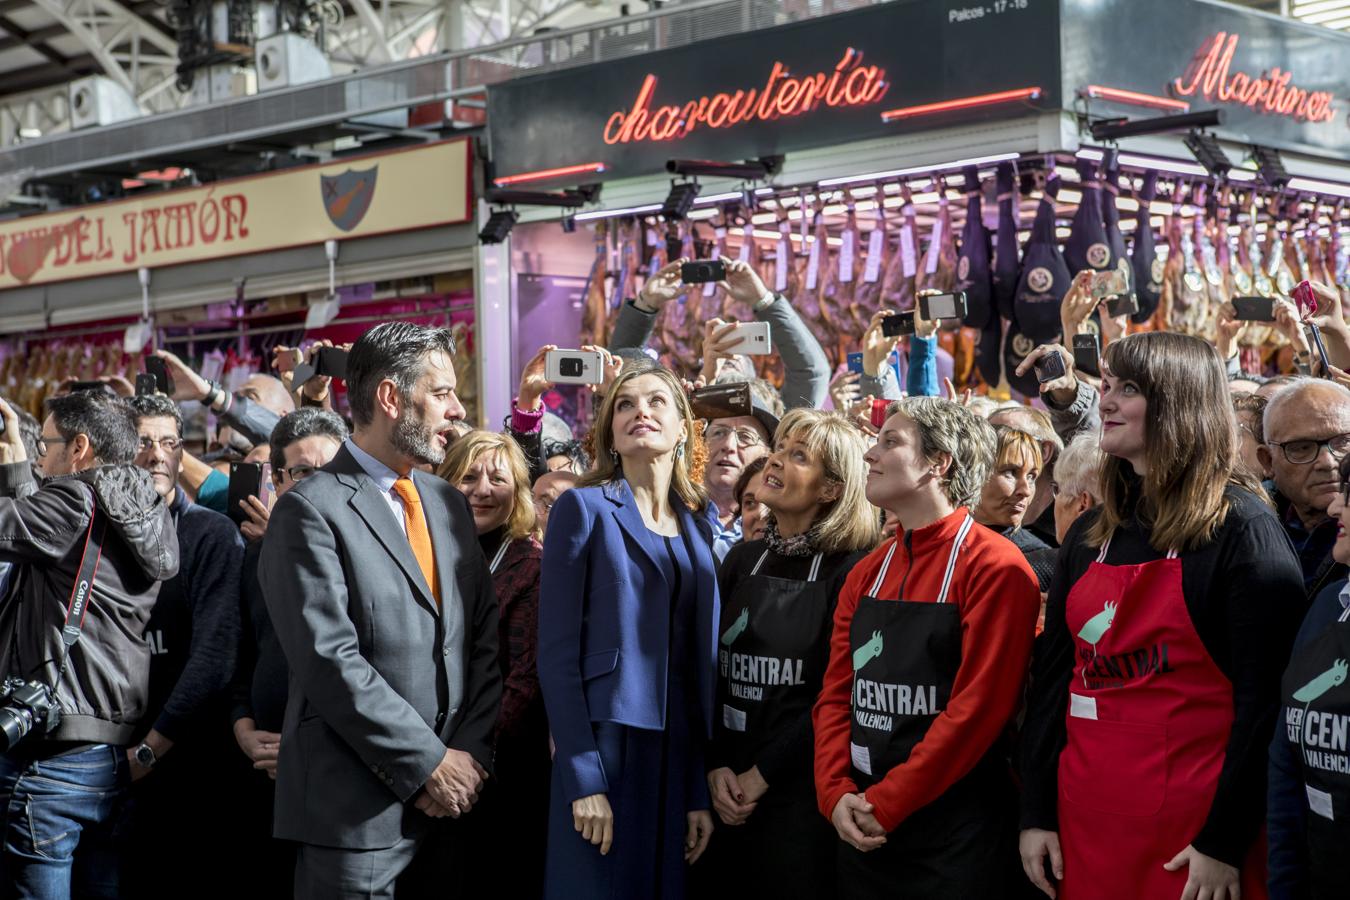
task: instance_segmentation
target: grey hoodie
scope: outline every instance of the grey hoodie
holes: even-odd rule
[[[0,466],[0,561],[13,563],[12,583],[0,611],[0,676],[17,675],[54,685],[63,649],[61,633],[95,503],[109,522],[81,637],[73,649],[65,672],[56,688],[62,715],[61,726],[46,739],[124,745],[146,710],[150,653],[143,634],[161,582],[178,572],[179,548],[171,515],[147,473],[131,465],[102,466],[74,475],[48,479],[38,486],[27,462]]]

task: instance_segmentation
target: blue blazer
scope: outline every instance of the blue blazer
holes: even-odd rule
[[[601,486],[571,489],[560,496],[551,510],[542,563],[537,668],[556,753],[554,759],[568,802],[609,790],[591,723],[612,722],[642,729],[665,729],[671,585],[642,538],[646,527],[626,480]],[[711,503],[707,515],[694,514],[672,492],[671,499],[692,552],[697,584],[697,642],[702,663],[695,674],[706,734],[711,735],[719,597],[712,546]]]

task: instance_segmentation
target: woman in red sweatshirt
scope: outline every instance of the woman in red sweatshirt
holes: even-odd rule
[[[894,403],[874,448],[868,453],[867,500],[895,514],[905,528],[855,567],[841,590],[835,615],[829,664],[814,715],[816,799],[840,835],[840,898],[891,897],[998,900],[1015,868],[1015,795],[999,740],[1022,695],[1040,602],[1036,579],[1021,552],[1011,542],[973,521],[967,507],[978,499],[992,461],[996,438],[992,427],[960,405],[926,396]]]

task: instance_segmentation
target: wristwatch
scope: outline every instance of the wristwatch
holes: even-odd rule
[[[138,765],[148,769],[153,767],[157,761],[155,753],[149,745],[143,742],[134,751],[134,758]]]

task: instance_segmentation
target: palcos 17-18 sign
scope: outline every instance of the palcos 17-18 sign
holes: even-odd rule
[[[874,65],[863,65],[863,54],[850,46],[831,71],[796,78],[782,61],[774,61],[764,85],[711,94],[673,104],[657,103],[658,77],[647,73],[631,107],[614,112],[605,123],[603,142],[608,145],[681,139],[701,128],[722,129],[753,121],[768,122],[778,118],[798,116],[815,111],[818,107],[860,107],[878,103],[889,90],[885,69]]]

